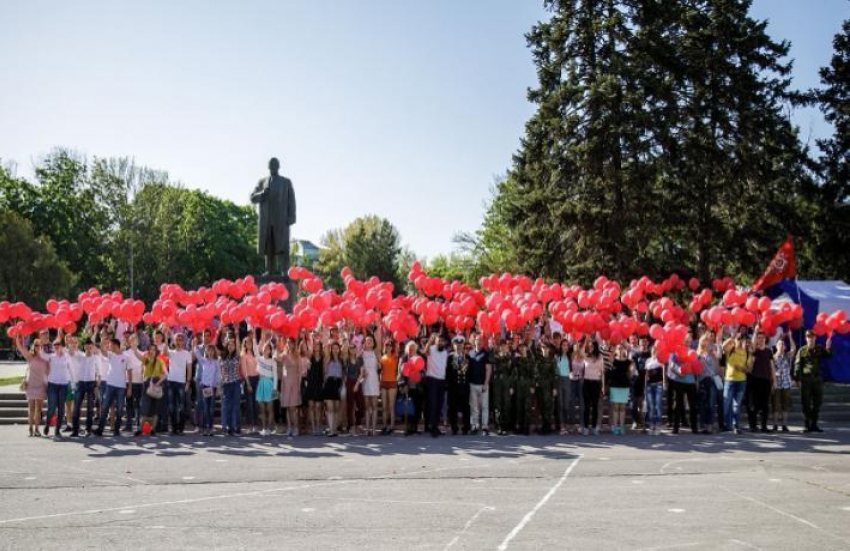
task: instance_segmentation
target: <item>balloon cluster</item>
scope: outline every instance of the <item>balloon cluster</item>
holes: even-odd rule
[[[85,315],[90,324],[112,317],[130,323],[162,324],[187,327],[196,332],[213,327],[217,320],[223,323],[249,322],[252,326],[267,329],[289,337],[297,337],[301,330],[333,326],[342,322],[366,328],[381,324],[399,343],[420,334],[420,327],[441,324],[451,331],[466,332],[474,329],[486,335],[518,331],[547,316],[576,340],[591,334],[614,345],[635,335],[653,337],[663,362],[674,355],[685,371],[697,369],[696,355],[684,343],[689,324],[698,319],[715,330],[725,326],[752,327],[771,335],[781,326],[801,327],[803,311],[800,305],[788,303],[777,304],[736,285],[730,277],[715,279],[705,288],[696,277],[684,281],[676,273],[659,282],[643,276],[624,286],[601,275],[589,288],[504,273],[481,277],[478,288],[428,275],[416,261],[407,277],[415,293],[398,295],[392,284],[372,277],[364,281],[356,279],[348,267],[340,272],[346,288],[342,293],[324,288],[322,280],[304,267],[291,267],[289,277],[298,284],[297,298],[290,314],[280,304],[289,298],[289,289],[281,283],[268,283],[258,286],[251,275],[234,281],[220,279],[210,286],[188,291],[173,283],[162,284],[159,296],[148,309],[138,300],[126,299],[117,291],[106,295],[93,288],[79,295],[76,302],[48,300],[45,313],[36,312],[24,303],[0,303],[0,323],[10,323],[6,333],[12,337],[53,328],[73,333]],[[819,314],[814,329],[818,335],[850,332],[850,325],[843,311]]]

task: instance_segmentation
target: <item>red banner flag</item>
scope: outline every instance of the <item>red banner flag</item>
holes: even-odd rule
[[[796,261],[794,249],[793,236],[788,236],[778,250],[764,274],[753,284],[752,289],[756,291],[764,289],[773,285],[784,279],[792,278],[796,277]]]

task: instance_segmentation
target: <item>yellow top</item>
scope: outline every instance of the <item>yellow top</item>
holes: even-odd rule
[[[725,376],[726,380],[738,382],[746,381],[746,374],[745,370],[747,366],[748,356],[747,351],[738,347],[734,347],[727,357],[727,366]]]

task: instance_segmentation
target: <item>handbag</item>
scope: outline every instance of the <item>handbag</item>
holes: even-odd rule
[[[395,413],[396,417],[412,417],[415,413],[415,405],[412,399],[407,396],[399,395],[396,400],[395,405]]]
[[[214,389],[211,387],[203,387],[202,390],[202,394],[204,398],[209,398],[213,396],[214,394]]]
[[[151,399],[160,400],[163,396],[163,389],[161,385],[150,384],[146,389],[146,393]]]

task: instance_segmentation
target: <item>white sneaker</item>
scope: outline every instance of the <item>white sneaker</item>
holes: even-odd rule
[[[636,422],[633,422],[631,426],[631,430],[637,430],[638,426]]]
[[[589,434],[589,430],[588,428],[584,428],[581,430],[581,434],[584,436],[588,436]]]
[[[598,428],[594,428],[593,430],[593,434],[594,436],[598,436],[599,434],[599,430]]]
[[[296,437],[299,436],[299,432],[298,429],[295,429],[293,432],[292,436]]]

